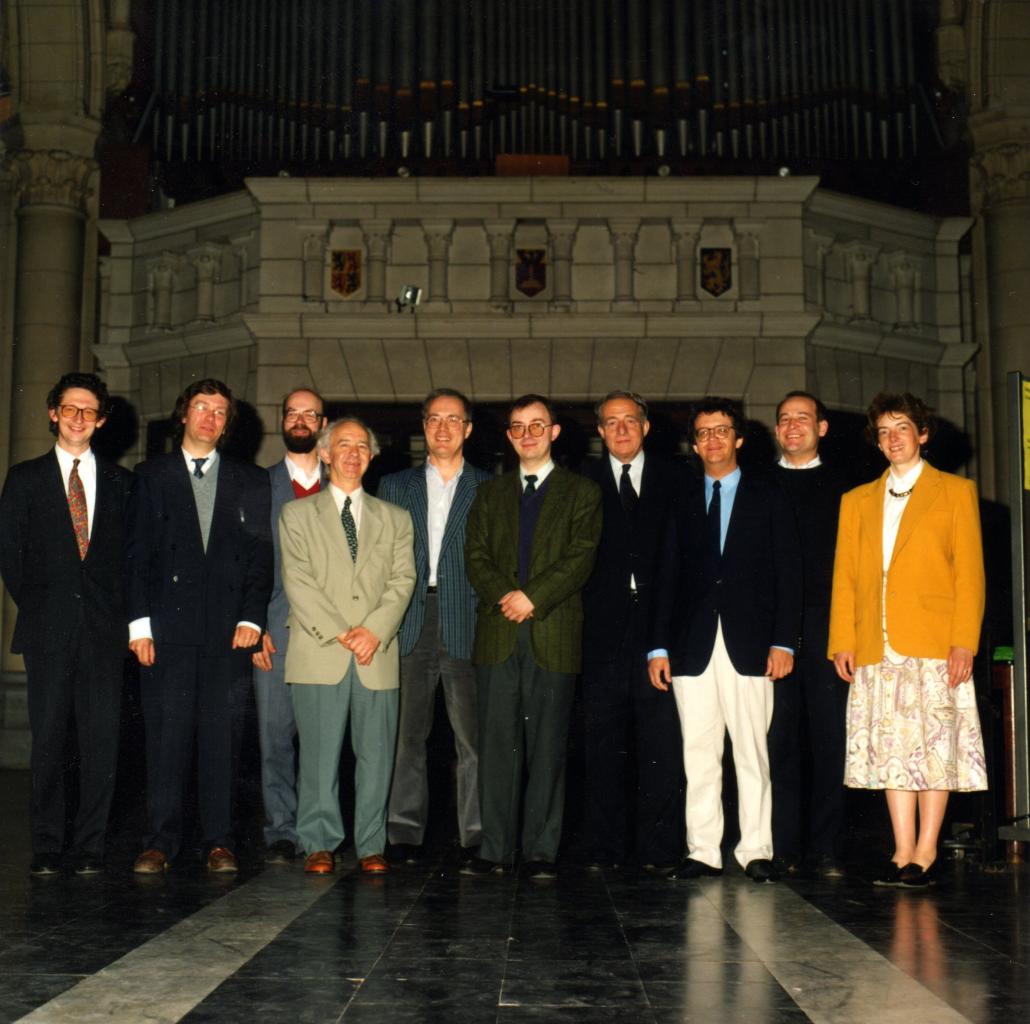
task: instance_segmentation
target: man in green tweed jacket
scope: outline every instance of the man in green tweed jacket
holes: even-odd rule
[[[480,762],[480,796],[483,838],[479,857],[465,864],[463,873],[485,874],[511,866],[519,846],[528,876],[541,879],[554,878],[564,802],[567,733],[576,673],[580,670],[582,614],[580,592],[591,571],[601,530],[600,490],[594,483],[553,464],[550,449],[560,430],[548,399],[531,393],[516,400],[510,413],[507,436],[520,460],[519,470],[480,485],[468,518],[465,559],[468,576],[479,597],[473,660],[477,668]],[[529,776],[522,799],[523,763]],[[522,805],[521,844],[517,834]]]

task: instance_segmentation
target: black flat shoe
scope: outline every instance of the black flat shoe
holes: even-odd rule
[[[913,865],[898,866],[894,861],[888,861],[886,865],[880,870],[874,879],[872,884],[877,887],[889,887],[896,888],[901,886],[901,873]]]
[[[925,868],[915,863],[907,864],[899,873],[899,887],[913,889],[923,889],[935,884],[934,872],[935,862]]]
[[[85,876],[101,874],[104,870],[104,865],[101,858],[90,854],[81,854],[75,858],[73,870],[77,876]]]

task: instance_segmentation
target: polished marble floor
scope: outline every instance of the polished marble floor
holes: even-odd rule
[[[306,878],[299,864],[266,869],[253,854],[237,878],[209,877],[190,864],[152,880],[131,875],[131,837],[113,849],[110,870],[104,877],[31,879],[27,872],[26,774],[0,772],[0,814],[5,825],[0,853],[0,1024],[18,1020],[59,1024],[170,1022],[424,1022],[520,1024],[524,1022],[683,1022],[941,1024],[952,1022],[1012,1022],[1030,1012],[1030,873],[1019,869],[990,874],[961,862],[948,865],[940,885],[926,893],[874,889],[860,877],[860,864],[844,882],[793,881],[757,887],[735,868],[719,879],[678,884],[636,873],[587,874],[569,859],[554,883],[507,877],[462,877],[454,849],[440,845],[425,867],[399,869],[386,878],[362,877],[349,859],[333,878]]]

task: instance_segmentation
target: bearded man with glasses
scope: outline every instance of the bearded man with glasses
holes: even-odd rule
[[[462,870],[473,875],[502,872],[513,864],[520,849],[527,876],[538,879],[555,878],[564,804],[567,736],[575,679],[581,665],[582,589],[591,572],[601,531],[601,496],[597,484],[553,464],[550,447],[561,431],[549,400],[530,393],[514,401],[506,434],[519,459],[519,469],[481,485],[469,516],[465,555],[469,578],[479,597],[473,661],[477,667],[479,714],[480,794],[483,834],[479,857],[468,862]],[[528,778],[523,792],[523,766]]]
[[[0,500],[0,575],[18,610],[11,651],[24,656],[31,737],[31,874],[39,876],[57,874],[67,842],[76,875],[98,874],[103,868],[107,823],[115,784],[127,625],[123,586],[125,512],[133,477],[119,466],[93,454],[90,441],[106,420],[110,400],[105,384],[95,374],[69,373],[61,378],[46,398],[51,432],[56,435],[55,447],[40,457],[11,466]],[[66,738],[73,720],[78,743],[78,806],[70,837],[66,836],[65,803]]]

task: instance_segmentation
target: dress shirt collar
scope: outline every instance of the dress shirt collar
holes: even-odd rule
[[[799,465],[789,462],[785,456],[781,455],[778,464],[782,468],[790,470],[804,470],[817,468],[822,465],[820,456],[817,453],[811,460],[803,464]]]
[[[731,494],[735,494],[738,485],[741,477],[741,470],[739,465],[735,470],[723,477],[719,478],[720,486],[720,493],[723,501]],[[716,479],[705,474],[704,481],[706,501],[709,500],[713,491],[713,485]]]
[[[899,475],[895,474],[893,467],[890,468],[887,485],[888,489],[892,489],[896,491],[903,491],[912,488],[922,472],[925,463],[921,458],[913,468],[903,475]]]
[[[530,475],[535,475],[536,479],[535,483],[536,489],[539,489],[555,467],[553,461],[549,460],[545,465],[534,470]],[[524,490],[526,485],[526,478],[527,474],[524,468],[520,464],[519,471],[521,489]]]
[[[362,508],[364,492],[361,486],[351,492],[346,492],[334,484],[330,484],[329,489],[336,505],[338,514],[342,514],[344,504],[347,497],[351,498],[351,512],[355,520],[356,525],[360,526],[360,513]]]
[[[629,463],[630,467],[629,477],[635,491],[639,495],[641,491],[641,480],[645,454],[642,449]],[[618,488],[622,474],[622,467],[624,463],[609,452],[608,458],[617,488]]]
[[[465,464],[463,459],[460,467],[450,479],[445,482],[438,468],[427,458],[425,465],[425,470],[427,478],[427,483],[431,480],[437,485],[445,489],[451,486],[455,486],[464,471]]]
[[[96,461],[95,456],[91,448],[87,448],[81,455],[75,455],[69,452],[57,443],[54,448],[64,479],[70,474],[74,460],[79,459],[80,475],[85,469],[95,467]]]
[[[317,463],[313,473],[309,473],[287,454],[284,458],[285,465],[290,479],[298,483],[308,491],[321,480],[321,462]]]
[[[184,457],[188,472],[193,476],[195,468],[194,458],[205,458],[206,460],[201,467],[201,472],[202,476],[206,476],[216,465],[219,457],[217,449],[214,449],[205,456],[195,455],[191,453],[182,446],[181,450]]]

